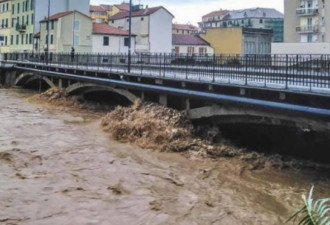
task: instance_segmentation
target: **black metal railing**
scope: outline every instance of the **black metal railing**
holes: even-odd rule
[[[226,83],[236,85],[243,85],[275,88],[290,89],[300,91],[309,91],[326,93],[330,93],[330,55],[221,55],[190,55],[168,54],[133,54],[131,57],[131,74],[144,76],[165,77],[169,79],[196,80],[200,82],[207,82]],[[74,68],[89,71],[95,71],[127,73],[128,63],[128,56],[124,54],[77,54],[73,55],[69,53],[50,53],[47,66],[52,67]],[[22,66],[37,65],[46,65],[46,55],[43,53],[6,53],[1,57],[6,61],[15,62]]]

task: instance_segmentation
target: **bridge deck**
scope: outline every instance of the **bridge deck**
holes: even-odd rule
[[[82,70],[90,72],[115,73],[122,73],[140,76],[147,76],[157,78],[179,80],[185,81],[186,80],[204,83],[211,83],[229,85],[237,85],[242,86],[290,91],[299,93],[306,92],[326,95],[330,95],[330,78],[329,71],[318,71],[290,69],[280,68],[274,69],[270,67],[267,68],[263,67],[259,68],[255,67],[233,66],[210,66],[188,65],[185,67],[167,64],[162,65],[146,64],[132,64],[129,74],[127,64],[123,63],[103,63],[99,64],[89,63],[73,63],[67,62],[58,63],[50,62],[46,64],[45,62],[35,62],[15,60],[9,60],[2,63],[2,67],[8,65],[17,65],[27,67],[44,67],[47,71],[47,67],[62,69],[73,69]]]

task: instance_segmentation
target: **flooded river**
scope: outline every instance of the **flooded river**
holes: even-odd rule
[[[257,170],[249,170],[247,165],[234,158],[226,159],[195,161],[189,160],[178,154],[161,153],[144,150],[132,145],[119,143],[110,139],[100,128],[101,114],[74,110],[64,110],[28,103],[27,98],[33,94],[20,90],[8,90],[0,89],[0,224],[48,225],[122,225],[171,224],[176,225],[213,224],[232,225],[249,224],[258,225],[283,224],[288,217],[301,206],[301,195],[307,192],[313,183],[316,188],[316,196],[330,197],[330,181],[324,172],[314,169],[297,170],[268,168]]]

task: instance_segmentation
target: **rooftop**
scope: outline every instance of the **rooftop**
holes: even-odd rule
[[[129,4],[128,3],[124,3],[124,4],[117,5],[113,5],[116,7],[121,11],[129,11]]]
[[[156,12],[157,11],[162,8],[166,10],[167,11],[164,7],[160,6],[159,7],[155,7],[142,9],[137,11],[133,11],[132,13],[132,17],[134,17],[147,16],[152,14]],[[111,20],[113,20],[127,18],[129,17],[129,12],[123,11],[124,12],[120,12],[109,18]]]
[[[173,24],[173,29],[184,30],[191,30],[198,31],[198,27],[188,24]]]
[[[207,14],[202,17],[203,19],[205,18],[217,16],[222,16],[227,15],[225,14],[229,11],[228,10],[224,10],[220,9],[221,10],[211,12]]]
[[[107,9],[100,5],[90,5],[89,11],[92,12],[105,12],[106,10]]]
[[[104,34],[111,35],[128,36],[129,34],[129,32],[124,30],[119,29],[115,27],[111,26],[107,24],[95,23],[93,23],[93,34]],[[131,34],[134,36],[137,36],[133,34]]]
[[[226,16],[226,19],[235,19],[254,18],[283,18],[283,14],[275,9],[271,8],[249,8],[251,9],[235,10],[229,11]]]
[[[90,18],[89,16],[82,13],[78,11],[68,11],[64,12],[60,12],[50,16],[48,20],[46,16],[43,20],[39,21],[42,22],[48,22],[46,21],[50,20],[48,21],[57,20],[61,18],[64,17],[73,13],[78,13],[89,18]]]
[[[175,45],[202,45],[209,46],[209,43],[207,42],[201,38],[197,36],[184,34],[172,34],[172,44]]]

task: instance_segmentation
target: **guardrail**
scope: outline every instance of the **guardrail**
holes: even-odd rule
[[[330,95],[330,55],[221,55],[187,55],[165,54],[133,54],[131,57],[131,75],[162,77],[169,79],[195,80],[201,82],[211,82],[274,88],[287,89],[302,91],[318,92]],[[57,67],[79,69],[89,71],[112,72],[127,73],[128,64],[128,55],[124,54],[77,54],[73,55],[69,53],[50,53],[48,57],[43,53],[38,54],[32,53],[9,53],[2,56],[3,61],[12,62],[28,66],[39,65]]]

